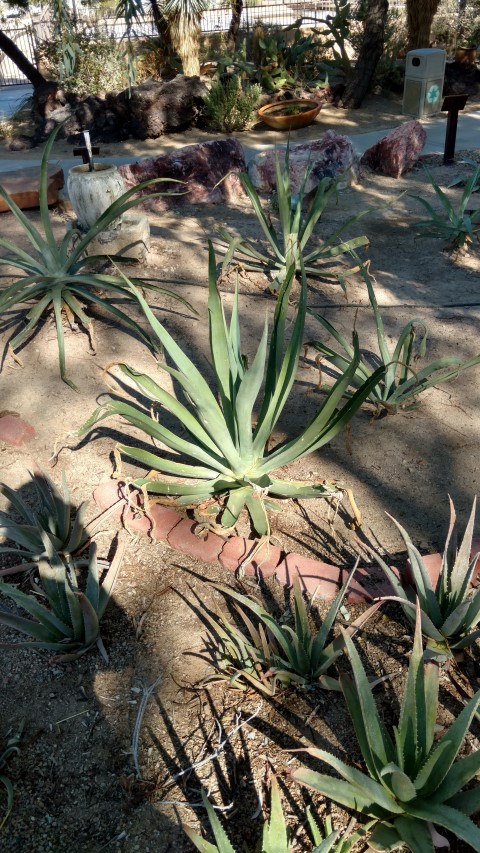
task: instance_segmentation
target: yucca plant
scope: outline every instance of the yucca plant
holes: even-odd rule
[[[31,507],[16,491],[4,483],[0,483],[0,494],[10,501],[10,512],[0,511],[0,536],[10,540],[15,546],[0,545],[0,554],[9,554],[29,561],[4,569],[0,570],[0,576],[14,573],[32,568],[41,558],[46,556],[45,537],[59,556],[69,555],[75,558],[84,550],[102,522],[110,515],[109,509],[86,525],[85,519],[89,502],[85,501],[80,504],[75,513],[64,470],[62,474],[62,485],[60,490],[46,473],[39,471],[31,474],[38,510]]]
[[[310,748],[306,752],[328,765],[343,778],[330,776],[302,767],[292,772],[292,779],[314,789],[335,802],[368,816],[375,821],[367,842],[372,850],[385,852],[406,848],[414,853],[431,853],[438,838],[434,825],[445,828],[476,851],[480,851],[480,830],[469,817],[480,808],[480,786],[463,790],[480,770],[480,749],[456,760],[480,700],[480,690],[475,694],[438,742],[434,740],[438,703],[439,667],[435,661],[424,661],[421,634],[421,616],[417,607],[415,636],[401,708],[398,726],[394,727],[393,738],[386,729],[375,704],[371,687],[357,651],[351,639],[345,634],[345,640],[352,667],[354,680],[341,674],[340,681],[366,768],[365,773],[322,749]]]
[[[327,674],[343,650],[344,644],[342,636],[326,643],[356,567],[355,565],[332,604],[318,631],[312,624],[311,616],[306,606],[298,576],[293,580],[293,627],[278,620],[253,597],[240,594],[229,587],[219,584],[212,585],[235,602],[234,609],[245,626],[246,631],[240,630],[229,616],[218,610],[215,618],[203,607],[202,614],[212,628],[214,645],[220,653],[218,668],[221,676],[232,686],[243,687],[252,685],[268,695],[275,694],[277,684],[283,685],[296,684],[302,686],[316,684],[325,689],[339,690],[339,681]],[[349,632],[353,633],[367,621],[380,604],[375,604],[349,626]],[[246,611],[253,613],[256,618],[255,624]]]
[[[276,187],[280,225],[279,236],[268,215],[264,212],[259,196],[248,174],[242,173],[238,176],[249,198],[261,229],[268,242],[268,252],[263,251],[247,240],[233,235],[221,226],[218,230],[228,247],[222,264],[225,270],[235,257],[247,270],[268,271],[272,278],[272,289],[277,290],[282,284],[292,266],[299,277],[303,264],[306,274],[335,280],[345,287],[345,279],[353,270],[345,269],[332,269],[329,265],[333,259],[360,247],[368,246],[369,240],[365,235],[344,241],[339,241],[341,234],[360,218],[371,211],[367,210],[350,218],[328,237],[317,240],[317,247],[308,252],[307,247],[314,229],[330,201],[337,191],[337,181],[327,178],[321,179],[311,204],[304,212],[305,188],[311,169],[307,168],[297,197],[292,194],[289,167],[289,146],[287,146],[283,170],[277,156],[276,165]]]
[[[127,287],[121,276],[92,272],[91,267],[109,259],[104,255],[85,255],[93,240],[118,217],[146,199],[138,195],[139,190],[162,180],[158,178],[130,188],[106,210],[86,233],[72,227],[58,244],[54,236],[48,206],[48,161],[60,126],[56,127],[48,139],[42,159],[40,174],[39,195],[41,230],[37,229],[0,184],[0,196],[6,203],[34,250],[28,252],[6,237],[0,237],[0,247],[8,252],[0,257],[0,264],[20,270],[24,275],[0,291],[0,316],[18,305],[34,302],[26,316],[27,322],[24,328],[10,340],[9,348],[16,361],[15,350],[27,340],[47,310],[53,307],[58,343],[60,374],[62,379],[76,390],[75,386],[65,373],[65,346],[62,313],[78,319],[88,332],[92,348],[94,348],[92,321],[84,312],[84,302],[100,306],[138,334],[151,347],[152,339],[130,315],[111,303],[105,294],[135,301],[136,294]],[[187,305],[185,301],[172,292],[148,281],[142,281],[141,286],[172,297]],[[111,256],[111,260],[132,260],[116,256]]]
[[[162,365],[174,378],[182,390],[186,405],[165,390],[152,378],[124,364],[118,365],[122,375],[131,380],[148,400],[169,410],[180,425],[175,432],[162,425],[147,409],[112,398],[98,408],[77,433],[82,436],[103,419],[117,415],[178,454],[192,458],[196,465],[185,464],[180,457],[172,459],[160,453],[122,444],[117,446],[117,457],[127,456],[153,471],[132,482],[150,493],[172,499],[179,505],[197,504],[222,495],[227,497],[221,517],[222,526],[229,528],[235,525],[244,506],[248,508],[255,531],[265,535],[269,529],[266,510],[272,507],[270,497],[301,498],[330,497],[342,494],[333,486],[322,484],[310,485],[272,478],[272,472],[324,446],[347,424],[379,379],[381,372],[377,372],[343,406],[338,406],[359,364],[358,344],[354,338],[355,355],[349,367],[330,391],[319,411],[300,435],[270,450],[266,450],[274,428],[289,396],[296,375],[302,342],[306,305],[306,280],[302,275],[300,295],[290,338],[287,344],[285,332],[289,296],[293,275],[292,269],[277,299],[271,340],[269,344],[267,319],[256,354],[248,367],[242,354],[238,310],[238,294],[236,290],[230,326],[226,322],[216,283],[215,255],[210,244],[209,255],[209,295],[208,302],[211,358],[219,401],[202,374],[156,318],[139,292],[137,297],[161,345],[175,366]],[[254,427],[254,407],[263,384],[263,396]],[[156,472],[176,476],[176,480],[163,480]],[[180,438],[180,430],[188,435]]]
[[[366,285],[376,327],[378,350],[368,361],[362,356],[345,396],[350,396],[370,378],[377,367],[384,366],[384,372],[368,394],[367,402],[373,405],[378,415],[413,409],[418,405],[418,396],[427,389],[436,386],[456,377],[463,371],[480,363],[480,354],[466,361],[454,356],[446,356],[436,360],[422,368],[417,368],[417,360],[425,356],[427,343],[427,328],[424,319],[418,318],[409,321],[403,329],[393,351],[389,346],[373,285],[373,280],[365,266],[359,263],[359,268]],[[311,340],[305,345],[318,351],[325,360],[343,372],[352,359],[353,349],[349,343],[326,318],[313,311],[308,311],[341,347],[343,351],[338,351],[320,341]],[[415,340],[419,336],[419,344],[415,348]]]
[[[29,619],[12,612],[0,605],[0,623],[34,639],[11,643],[1,642],[0,647],[44,649],[57,652],[56,660],[66,662],[75,660],[96,646],[107,663],[108,657],[100,633],[100,621],[108,604],[123,558],[124,546],[119,547],[114,559],[102,579],[100,575],[95,542],[90,545],[87,575],[84,592],[80,589],[76,569],[70,558],[61,559],[52,546],[46,534],[43,538],[47,556],[38,561],[38,573],[40,581],[38,592],[45,599],[48,606],[38,601],[35,595],[24,593],[16,587],[0,581],[0,594],[10,599],[33,618]]]
[[[367,549],[385,573],[395,592],[395,600],[399,601],[407,617],[411,622],[415,622],[415,597],[418,596],[421,610],[421,623],[429,654],[449,657],[456,652],[474,644],[480,636],[480,631],[477,627],[480,620],[480,588],[472,590],[471,581],[480,552],[471,557],[472,542],[476,507],[476,498],[473,503],[469,519],[460,547],[456,548],[456,517],[454,505],[450,498],[450,523],[442,557],[441,569],[436,585],[433,585],[423,559],[406,531],[396,520],[391,518],[399,530],[406,545],[414,580],[415,588],[404,586],[385,561],[373,549]]]
[[[7,799],[6,807],[2,817],[0,815],[0,830],[2,829],[9,817],[13,806],[14,795],[14,791],[12,783],[8,777],[3,772],[9,759],[15,754],[20,753],[20,746],[24,725],[24,720],[18,727],[7,739],[5,748],[0,755],[0,785],[2,785]]]
[[[477,166],[470,179],[466,183],[459,204],[455,207],[427,168],[426,172],[429,180],[442,206],[442,213],[438,212],[431,203],[419,196],[415,196],[416,200],[420,202],[426,210],[430,218],[416,222],[415,225],[423,230],[428,235],[448,240],[456,248],[461,248],[466,245],[473,242],[480,232],[480,208],[470,212],[469,207],[472,194],[477,191],[480,179],[480,165]]]

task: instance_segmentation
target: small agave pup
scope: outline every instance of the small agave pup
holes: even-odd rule
[[[302,767],[292,773],[293,780],[315,789],[335,802],[368,816],[374,820],[368,841],[369,849],[383,853],[406,848],[414,853],[433,853],[434,846],[440,839],[433,825],[445,828],[472,849],[480,853],[480,830],[469,817],[480,809],[480,786],[462,790],[480,771],[480,749],[456,760],[480,700],[480,690],[474,695],[439,741],[434,741],[438,704],[439,668],[435,660],[424,661],[421,636],[420,611],[417,607],[415,638],[401,708],[398,726],[393,728],[393,739],[381,720],[367,676],[353,642],[345,634],[345,641],[352,666],[354,680],[343,674],[340,680],[367,772],[363,772],[322,749],[313,748],[306,750],[311,756],[327,764],[343,778],[326,775]]]
[[[154,452],[123,444],[117,446],[117,455],[129,457],[151,470],[149,474],[134,480],[134,485],[181,505],[199,504],[220,496],[227,496],[220,523],[227,528],[234,526],[244,505],[250,514],[254,528],[261,535],[270,531],[266,510],[279,508],[269,500],[273,497],[297,498],[340,497],[341,493],[334,486],[293,482],[274,478],[272,472],[322,447],[337,435],[360,407],[382,374],[383,368],[373,374],[348,401],[340,404],[357,368],[359,356],[358,343],[354,337],[353,361],[327,395],[320,409],[301,434],[271,449],[267,449],[274,428],[284,408],[296,377],[305,323],[307,285],[303,273],[299,300],[289,340],[285,333],[289,295],[294,272],[292,268],[277,300],[271,339],[268,343],[268,323],[266,319],[256,354],[248,368],[242,355],[237,290],[229,327],[226,321],[216,282],[215,254],[210,244],[209,259],[209,297],[208,302],[211,358],[218,399],[201,373],[157,319],[139,292],[131,285],[161,345],[176,367],[162,363],[162,368],[172,375],[183,393],[185,404],[162,388],[156,381],[124,364],[118,365],[121,371],[149,401],[168,410],[179,422],[176,431],[165,428],[159,419],[152,417],[150,408],[111,399],[95,411],[77,433],[82,436],[103,419],[116,414],[177,454],[172,460],[155,445]],[[254,426],[254,407],[263,387],[263,394]],[[194,466],[181,461],[181,455],[194,460]],[[162,479],[164,474],[175,475],[176,480]]]
[[[427,642],[428,653],[436,656],[447,657],[473,644],[480,636],[480,629],[476,628],[480,620],[480,588],[472,590],[471,583],[480,553],[472,555],[472,541],[475,517],[476,499],[474,500],[468,524],[460,548],[456,551],[454,533],[456,517],[453,503],[450,498],[450,523],[443,554],[440,574],[434,589],[426,566],[419,552],[402,526],[392,518],[400,532],[406,545],[416,590],[404,587],[395,574],[381,557],[372,550],[368,550],[387,576],[396,594],[393,600],[399,601],[407,617],[414,623],[415,617],[415,593],[420,603],[422,630]]]

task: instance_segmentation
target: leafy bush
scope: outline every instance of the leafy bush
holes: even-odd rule
[[[461,372],[480,363],[480,354],[464,362],[456,356],[446,356],[431,363],[421,369],[417,369],[417,360],[426,355],[427,331],[425,321],[419,317],[409,321],[402,331],[394,350],[390,350],[388,340],[377,303],[372,279],[365,266],[359,263],[359,267],[367,287],[369,299],[373,311],[376,328],[379,354],[374,354],[372,361],[377,368],[382,365],[386,369],[366,400],[376,408],[377,415],[388,413],[394,414],[401,410],[411,410],[418,405],[418,396],[426,390],[456,377]],[[342,348],[343,352],[338,352],[320,341],[312,340],[305,345],[315,348],[327,362],[331,363],[342,373],[353,356],[353,350],[349,343],[334,327],[328,320],[314,311],[309,311],[312,315]],[[372,375],[374,367],[362,357],[351,383],[352,391],[347,390],[346,396],[350,395]],[[417,353],[413,345],[420,329],[422,333]]]
[[[124,547],[120,547],[105,575],[101,580],[96,555],[96,546],[93,542],[90,547],[85,591],[80,590],[76,567],[67,554],[64,561],[52,547],[47,535],[43,535],[46,557],[38,560],[38,570],[40,581],[40,594],[47,600],[49,607],[39,602],[35,596],[26,594],[16,587],[0,581],[0,594],[10,598],[33,618],[27,619],[9,611],[0,604],[0,623],[35,639],[16,643],[0,642],[0,647],[46,649],[57,652],[57,661],[64,662],[76,660],[96,645],[106,662],[108,658],[100,633],[100,621],[108,604],[122,562]]]
[[[307,169],[297,198],[292,192],[289,170],[289,145],[287,148],[282,171],[277,157],[276,168],[276,197],[280,221],[280,236],[278,236],[269,216],[265,214],[259,197],[248,174],[240,173],[239,178],[250,199],[259,224],[269,244],[267,252],[263,252],[248,241],[231,234],[222,226],[218,230],[228,246],[223,263],[224,270],[236,257],[247,270],[261,271],[266,270],[272,275],[272,289],[278,289],[285,279],[288,270],[293,267],[297,276],[303,266],[307,274],[337,281],[343,285],[351,270],[332,270],[325,265],[318,266],[317,261],[330,262],[334,258],[360,247],[367,246],[369,242],[366,236],[354,238],[347,241],[337,242],[340,236],[350,225],[369,212],[369,209],[348,219],[337,231],[325,240],[320,240],[320,247],[307,253],[307,247],[315,226],[324,212],[328,203],[337,190],[337,183],[325,177],[318,186],[313,200],[304,215],[303,208],[305,189],[309,174]]]
[[[209,260],[209,297],[208,301],[211,359],[217,390],[215,395],[202,374],[156,318],[139,292],[131,285],[161,345],[176,367],[162,365],[175,379],[182,391],[186,405],[162,388],[156,381],[124,364],[119,365],[121,371],[147,398],[171,412],[178,424],[176,431],[169,430],[151,414],[150,408],[110,399],[97,409],[77,433],[82,436],[100,421],[112,415],[118,415],[176,453],[194,459],[194,465],[135,447],[122,444],[117,447],[118,457],[127,456],[154,471],[133,482],[149,492],[173,499],[179,505],[198,504],[218,496],[227,496],[220,522],[227,528],[234,526],[244,506],[248,508],[255,530],[262,535],[269,531],[266,509],[273,508],[271,497],[309,498],[339,495],[335,487],[323,484],[309,485],[272,478],[272,472],[322,447],[341,431],[364,401],[382,373],[377,372],[345,405],[337,408],[358,366],[358,344],[354,341],[355,355],[349,368],[329,392],[322,406],[301,434],[271,450],[266,449],[275,426],[286,403],[295,379],[301,349],[306,310],[306,280],[302,277],[299,301],[288,344],[285,335],[288,302],[293,276],[292,269],[278,297],[270,343],[266,321],[256,355],[248,368],[242,353],[238,312],[238,290],[235,295],[230,327],[226,322],[216,283],[215,255],[210,243]],[[264,390],[255,427],[252,422],[254,407],[262,386]],[[162,480],[157,472],[175,476],[177,480]]]
[[[327,640],[353,574],[355,567],[332,604],[319,630],[312,629],[310,614],[305,603],[299,579],[295,576],[293,584],[293,605],[294,626],[287,625],[277,619],[251,596],[242,595],[226,586],[214,584],[215,588],[236,602],[235,611],[247,629],[247,633],[241,631],[228,616],[218,611],[216,619],[203,608],[202,613],[213,629],[213,642],[220,650],[219,669],[231,686],[242,686],[243,680],[269,695],[274,695],[277,683],[282,685],[295,684],[305,686],[314,682],[324,689],[339,690],[338,681],[326,674],[343,651],[344,643],[341,637],[327,644]],[[375,604],[348,628],[352,634],[366,622],[379,605]],[[251,611],[257,619],[256,626],[245,610]]]
[[[94,33],[75,33],[75,40],[77,49],[75,65],[72,73],[64,78],[63,85],[68,91],[80,94],[95,94],[102,92],[118,91],[124,88],[127,84],[125,53],[124,47],[111,36],[98,32]],[[58,69],[63,57],[63,50],[61,40],[57,38],[43,42],[38,46],[37,57],[43,73],[52,79],[58,79]]]
[[[386,574],[407,617],[413,623],[415,619],[415,595],[420,601],[422,631],[427,641],[427,649],[432,656],[450,656],[455,652],[473,644],[480,636],[480,630],[476,628],[480,620],[480,589],[471,590],[471,582],[479,553],[471,559],[471,553],[476,504],[474,500],[468,524],[460,548],[456,549],[455,527],[456,517],[453,503],[450,499],[450,523],[443,554],[440,574],[434,589],[424,561],[405,530],[396,520],[392,519],[399,530],[406,545],[415,584],[415,591],[404,587],[395,574],[378,554],[369,549],[373,557]]]
[[[164,179],[157,179],[144,182],[128,190],[107,209],[86,233],[72,227],[57,244],[53,231],[48,204],[48,163],[54,142],[61,126],[57,126],[49,137],[42,159],[39,189],[41,230],[37,229],[1,185],[0,196],[5,201],[33,247],[33,252],[29,253],[12,241],[0,237],[0,247],[7,250],[7,254],[0,257],[0,264],[21,270],[25,275],[0,291],[0,316],[15,306],[33,302],[26,316],[27,324],[9,343],[10,353],[18,361],[14,351],[29,338],[45,313],[53,307],[56,327],[61,378],[75,390],[75,385],[67,378],[65,370],[65,346],[62,313],[76,317],[88,332],[93,350],[93,329],[91,321],[84,311],[84,302],[98,304],[139,335],[151,347],[152,340],[129,314],[113,305],[99,290],[111,295],[135,300],[136,292],[130,290],[121,276],[90,271],[89,267],[101,263],[126,260],[120,256],[90,256],[85,254],[92,241],[118,217],[146,199],[137,193],[142,189]],[[165,293],[187,305],[185,301],[172,292],[144,280],[141,285],[158,293]]]
[[[211,126],[215,129],[228,133],[245,129],[249,124],[261,94],[261,86],[254,84],[241,87],[238,77],[234,76],[224,82],[219,80],[214,82],[209,92],[204,98],[206,114],[210,118]]]
[[[438,705],[439,667],[434,661],[424,662],[421,635],[421,615],[418,607],[414,643],[402,700],[398,726],[394,727],[394,738],[390,736],[377,709],[367,676],[353,642],[345,634],[345,641],[352,666],[354,681],[344,674],[339,678],[367,771],[363,772],[322,749],[311,748],[305,751],[332,767],[342,778],[332,777],[304,768],[297,769],[291,774],[293,779],[318,791],[344,807],[351,808],[374,819],[373,829],[368,839],[370,849],[387,852],[405,847],[413,853],[432,853],[435,824],[444,827],[476,851],[480,851],[480,830],[468,816],[480,809],[480,786],[462,790],[480,770],[480,750],[475,751],[455,762],[480,700],[480,690],[475,694],[437,743],[434,739]]]
[[[430,215],[429,219],[417,221],[416,226],[424,230],[424,234],[448,240],[454,248],[461,248],[479,239],[480,229],[480,208],[473,211],[468,210],[473,192],[477,191],[480,178],[480,165],[478,165],[471,177],[465,185],[459,204],[455,207],[428,170],[426,170],[428,177],[437,197],[440,201],[442,206],[442,212],[438,213],[431,203],[419,196],[414,196],[423,206]]]

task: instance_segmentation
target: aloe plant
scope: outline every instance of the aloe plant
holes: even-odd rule
[[[45,536],[51,546],[60,556],[69,555],[75,557],[83,551],[102,522],[111,514],[108,510],[89,523],[84,523],[89,501],[82,502],[72,518],[74,510],[64,470],[62,474],[62,486],[60,490],[46,473],[37,471],[30,476],[36,495],[36,503],[40,508],[36,510],[13,489],[4,483],[0,483],[0,493],[10,501],[10,513],[0,510],[0,536],[12,541],[16,546],[0,545],[0,554],[8,554],[23,558],[29,561],[15,566],[0,570],[0,576],[14,573],[32,568],[42,557],[46,556]]]
[[[154,179],[129,189],[106,210],[86,233],[72,227],[58,244],[54,236],[48,206],[48,161],[60,126],[56,127],[48,139],[42,159],[40,174],[39,195],[41,230],[37,229],[0,184],[0,196],[7,204],[34,250],[28,252],[6,237],[0,237],[0,247],[8,252],[0,257],[0,264],[20,270],[24,275],[8,286],[0,290],[0,316],[18,305],[33,302],[26,316],[27,322],[24,328],[10,340],[9,349],[16,360],[15,352],[30,336],[46,311],[53,307],[56,327],[61,378],[73,388],[77,390],[65,372],[65,345],[62,321],[62,311],[68,316],[77,318],[88,332],[92,348],[94,344],[92,321],[84,312],[84,302],[99,305],[140,336],[151,347],[151,338],[129,314],[115,306],[102,292],[125,299],[135,299],[135,292],[128,289],[120,276],[91,271],[90,267],[109,260],[106,255],[86,255],[87,251],[93,240],[117,218],[146,199],[137,194],[142,189],[164,179]],[[148,281],[141,281],[142,287],[166,294],[188,305],[185,301],[172,292]],[[132,260],[111,255],[110,260]]]
[[[417,360],[425,356],[427,343],[427,328],[424,319],[418,318],[409,321],[403,329],[393,351],[390,349],[375,294],[372,278],[365,266],[359,263],[359,268],[366,284],[376,328],[378,347],[378,354],[374,354],[372,361],[374,368],[365,358],[361,358],[345,396],[351,395],[369,379],[378,366],[384,366],[384,372],[369,393],[367,401],[375,407],[377,415],[389,413],[394,414],[401,410],[410,410],[418,406],[418,396],[429,388],[436,386],[456,377],[463,371],[480,363],[480,354],[466,361],[454,356],[446,356],[436,360],[422,368],[417,368]],[[320,341],[311,340],[305,345],[317,350],[325,360],[342,372],[351,361],[353,354],[353,349],[349,343],[328,320],[312,310],[308,311],[342,348],[340,352]],[[417,351],[414,345],[419,334],[420,340]]]
[[[230,326],[226,322],[216,283],[215,255],[210,244],[209,257],[209,296],[208,301],[211,361],[218,391],[219,402],[202,374],[157,319],[139,292],[137,297],[161,345],[176,367],[163,364],[163,368],[172,375],[182,390],[186,405],[165,390],[152,378],[124,364],[118,365],[122,375],[132,381],[147,399],[168,409],[180,424],[175,431],[168,429],[152,416],[149,408],[111,399],[98,408],[77,433],[82,436],[103,419],[116,414],[178,454],[192,458],[196,464],[188,465],[178,456],[172,460],[164,454],[122,444],[117,446],[117,457],[127,456],[152,470],[150,474],[134,480],[134,484],[153,494],[164,496],[180,505],[198,504],[218,496],[227,496],[220,523],[227,528],[234,526],[244,505],[248,508],[255,530],[264,535],[269,529],[266,510],[273,507],[271,497],[313,498],[340,495],[336,487],[323,484],[308,485],[274,478],[272,472],[324,446],[346,425],[379,379],[381,372],[376,372],[354,396],[339,408],[339,403],[355,372],[359,361],[358,343],[354,337],[355,354],[349,367],[328,394],[321,408],[300,435],[270,450],[266,449],[274,428],[289,396],[296,374],[302,342],[306,305],[306,281],[303,275],[298,306],[288,344],[285,333],[289,293],[293,277],[292,269],[277,299],[271,340],[268,345],[268,324],[266,320],[256,354],[248,368],[242,354],[238,310],[238,294],[236,290]],[[255,428],[252,424],[254,408],[263,383],[263,395]],[[175,480],[161,479],[162,474],[175,475]],[[187,435],[180,438],[180,430]]]
[[[476,564],[480,554],[471,555],[476,505],[476,499],[474,499],[468,523],[460,546],[457,551],[455,531],[456,517],[454,505],[450,498],[450,523],[442,557],[441,569],[437,582],[433,585],[423,559],[406,531],[396,520],[389,516],[398,528],[406,545],[416,590],[403,585],[385,561],[372,549],[368,549],[389,580],[395,592],[394,600],[400,602],[407,617],[411,622],[415,622],[415,596],[420,601],[422,630],[427,643],[427,649],[430,654],[449,657],[456,652],[474,644],[480,636],[480,631],[477,627],[480,620],[480,587],[473,591],[471,584]]]
[[[431,203],[419,196],[415,196],[416,200],[420,202],[431,218],[416,222],[415,225],[425,231],[427,235],[449,240],[455,248],[462,248],[465,244],[472,243],[478,236],[480,232],[480,209],[469,211],[469,204],[473,193],[477,191],[480,179],[480,165],[477,165],[470,179],[466,183],[459,204],[455,207],[427,168],[426,172],[429,180],[442,206],[442,212],[438,213]]]
[[[57,652],[57,661],[64,662],[75,660],[96,646],[104,659],[108,662],[108,656],[100,635],[100,621],[108,604],[123,558],[124,546],[119,547],[114,559],[101,580],[95,543],[90,544],[87,577],[84,591],[79,588],[76,569],[70,558],[62,560],[52,546],[45,533],[43,539],[47,556],[38,561],[38,572],[40,581],[39,594],[46,599],[48,606],[38,601],[34,595],[26,594],[16,587],[0,581],[0,595],[9,598],[29,615],[31,620],[0,606],[0,623],[34,639],[12,643],[2,642],[0,647],[44,649]]]
[[[335,258],[369,244],[368,237],[362,236],[339,242],[340,236],[356,221],[370,211],[366,210],[350,218],[328,238],[317,241],[317,247],[307,252],[307,246],[312,236],[314,228],[330,201],[337,191],[337,182],[329,178],[322,179],[317,188],[312,202],[304,214],[305,188],[311,169],[306,170],[297,198],[292,194],[289,167],[289,147],[288,145],[282,170],[277,156],[276,165],[276,185],[280,226],[279,236],[268,215],[264,212],[259,196],[248,174],[242,173],[238,177],[252,204],[253,209],[268,244],[268,252],[261,251],[249,241],[231,234],[221,226],[218,231],[227,244],[227,249],[223,262],[223,269],[227,268],[234,258],[238,259],[247,270],[268,271],[272,277],[272,289],[277,290],[284,282],[289,269],[293,266],[298,277],[303,264],[306,274],[334,280],[345,286],[345,279],[353,270],[344,269],[332,270],[328,265]]]
[[[473,696],[450,727],[436,743],[434,739],[438,705],[439,668],[435,660],[424,661],[421,633],[420,611],[417,607],[415,635],[398,725],[393,729],[393,738],[387,731],[375,703],[371,687],[357,651],[351,639],[345,634],[345,642],[353,670],[353,679],[343,674],[340,681],[366,768],[365,773],[322,749],[311,748],[304,751],[330,766],[342,779],[302,767],[291,773],[293,780],[315,789],[339,804],[368,816],[375,821],[367,842],[372,850],[385,852],[405,848],[415,853],[432,853],[434,844],[438,837],[434,826],[444,827],[476,851],[480,851],[480,830],[469,816],[480,808],[480,786],[462,790],[480,770],[480,749],[456,760],[480,700],[480,690]]]
[[[254,686],[268,695],[275,695],[277,682],[282,686],[293,684],[304,686],[315,682],[325,689],[339,690],[338,681],[327,673],[342,653],[344,645],[342,636],[326,643],[356,567],[355,565],[331,606],[319,630],[313,629],[299,580],[296,576],[293,583],[293,607],[294,627],[279,621],[253,598],[239,593],[229,587],[219,584],[212,585],[235,602],[234,608],[246,628],[246,633],[238,628],[230,618],[219,610],[216,618],[203,608],[201,613],[213,629],[214,643],[220,652],[219,671],[231,686],[243,687],[245,683]],[[353,633],[365,623],[379,605],[375,604],[349,626],[349,632]],[[247,614],[247,609],[256,616],[256,625]]]

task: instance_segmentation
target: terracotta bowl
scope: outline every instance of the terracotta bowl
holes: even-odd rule
[[[264,105],[258,111],[258,115],[261,120],[274,129],[288,131],[308,126],[313,122],[322,108],[322,104],[312,99],[290,99],[292,100],[281,101]],[[286,115],[281,115],[281,111],[294,106],[309,107],[296,114]]]

